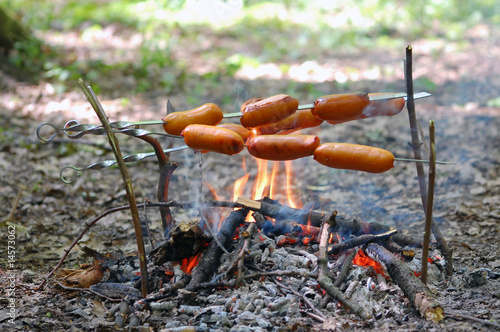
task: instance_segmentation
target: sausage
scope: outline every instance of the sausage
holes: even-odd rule
[[[386,150],[369,146],[345,143],[326,143],[319,146],[314,152],[314,159],[323,165],[333,168],[355,170],[373,173],[381,173],[389,170],[393,167],[395,158],[393,154]]]
[[[371,117],[380,116],[392,116],[396,115],[400,113],[404,107],[405,103],[405,98],[392,98],[394,99],[379,100],[375,100],[370,102],[369,106],[364,109],[362,113],[363,117],[367,118]],[[370,93],[369,96],[387,95],[391,95],[394,93]]]
[[[192,124],[187,126],[182,132],[186,145],[196,150],[205,150],[230,155],[236,154],[242,151],[244,147],[244,142],[240,135],[231,130],[214,126],[199,124]]]
[[[326,121],[333,125],[348,121],[361,119],[374,117],[379,116],[391,116],[399,114],[403,110],[405,103],[405,98],[393,98],[395,99],[377,100],[371,101],[369,105],[363,109],[357,118],[349,120],[339,121]],[[391,95],[394,93],[370,93],[369,96],[387,95]]]
[[[247,128],[253,128],[272,123],[274,123],[286,118],[294,113],[298,108],[299,103],[297,99],[291,97],[285,94],[280,94],[274,96],[246,104],[242,109],[242,114],[240,121],[243,126]]]
[[[184,128],[191,124],[198,124],[215,125],[221,122],[223,118],[223,111],[216,105],[211,103],[207,103],[191,110],[180,112],[174,112],[169,114],[161,120],[164,122],[163,127],[168,134],[179,136]]]
[[[255,97],[251,98],[244,102],[241,106],[240,110],[243,112],[243,111],[247,105],[249,105],[259,101],[263,100],[263,98],[262,98]]]
[[[218,124],[217,127],[225,128],[233,131],[240,135],[244,142],[246,142],[249,137],[253,135],[251,131],[244,127],[238,124],[232,123],[225,123],[221,124]]]
[[[314,102],[314,106],[312,112],[315,116],[321,119],[331,121],[342,122],[357,119],[363,111],[364,108],[370,104],[370,100],[367,93],[361,92],[354,92],[356,93],[342,94],[336,94],[324,96],[319,98]]]
[[[302,109],[304,110],[299,110],[290,116],[278,122],[271,124],[258,127],[256,129],[257,132],[262,135],[269,135],[277,133],[284,134],[290,133],[301,129],[315,127],[321,125],[324,120],[320,119],[313,115],[310,109]]]
[[[250,138],[247,142],[247,148],[250,154],[257,158],[269,160],[291,160],[313,155],[314,151],[320,144],[320,140],[317,136],[311,135],[281,135],[277,136],[273,135],[263,135]]]

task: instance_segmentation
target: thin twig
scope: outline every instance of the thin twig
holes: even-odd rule
[[[244,241],[243,245],[238,256],[236,285],[240,285],[242,283],[244,259],[252,238],[255,226],[255,223],[251,223],[243,233]]]
[[[56,280],[56,284],[62,289],[67,291],[78,292],[87,292],[101,297],[109,301],[114,302],[119,302],[123,300],[121,299],[113,299],[95,291],[89,288],[82,288],[72,287],[68,287],[64,285],[60,282]]]
[[[146,229],[148,234],[147,235],[150,241],[151,248],[155,248],[154,243],[153,237],[149,226],[149,220],[147,214],[146,204],[148,200],[146,197],[144,204],[143,205],[143,212],[145,223]]]
[[[413,150],[415,159],[421,160],[422,156],[420,148],[421,144],[419,140],[419,136],[415,109],[415,105],[413,97],[413,86],[412,63],[412,48],[409,44],[406,49],[405,68],[405,72],[407,100],[407,107],[410,125],[411,135],[412,140],[410,144]],[[449,277],[453,274],[453,265],[452,250],[448,245],[436,223],[432,221],[431,228],[433,233],[443,252],[446,263],[446,272]],[[427,187],[424,170],[422,162],[416,162],[417,175],[424,213],[427,214]]]
[[[276,285],[289,291],[295,295],[296,296],[300,297],[304,303],[305,303],[314,311],[317,316],[321,318],[321,320],[319,320],[323,322],[327,319],[326,318],[321,311],[314,306],[314,305],[305,295],[298,292],[294,290],[290,287],[283,284],[274,278],[273,281]]]
[[[220,241],[217,236],[214,232],[212,228],[213,227],[213,223],[203,216],[203,215],[198,208],[200,219],[209,225],[206,227],[213,239],[222,251],[228,255],[230,255],[229,251],[224,247]]]
[[[445,317],[448,318],[454,318],[465,319],[480,323],[484,325],[495,327],[495,328],[500,329],[500,324],[486,320],[480,319],[476,317],[468,315],[457,313],[445,313]]]
[[[2,222],[12,222],[14,218],[15,211],[16,211],[21,197],[24,189],[24,185],[22,185],[19,190],[18,193],[12,202],[11,210],[8,215],[8,216],[4,218]]]
[[[425,284],[427,284],[427,277],[428,257],[430,241],[430,237],[432,220],[433,204],[434,196],[436,159],[435,140],[435,124],[432,119],[429,124],[430,157],[429,170],[428,178],[429,176],[428,193],[427,206],[426,211],[424,240],[423,245],[422,260],[421,281]]]
[[[338,288],[334,286],[332,280],[327,274],[328,268],[327,266],[328,260],[326,252],[327,250],[328,237],[329,231],[328,232],[329,225],[325,222],[322,226],[320,234],[320,240],[318,258],[318,263],[319,269],[318,276],[317,280],[320,286],[333,298],[337,300],[342,303],[345,307],[350,309],[357,315],[363,319],[369,318],[370,316],[359,304],[348,299],[345,296]]]
[[[79,79],[79,84],[92,107],[99,118],[107,134],[109,143],[113,150],[114,155],[120,170],[130,207],[136,238],[141,275],[141,288],[143,297],[146,297],[148,293],[148,275],[145,248],[139,216],[131,180],[125,163],[122,156],[118,141],[110,125],[103,108],[94,93],[91,87],[86,85],[82,79]]]

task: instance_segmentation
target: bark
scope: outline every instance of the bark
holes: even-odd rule
[[[320,286],[333,298],[339,301],[346,307],[353,311],[355,314],[363,319],[369,318],[369,316],[363,308],[356,303],[351,301],[345,297],[343,293],[336,287],[334,285],[331,278],[329,277],[327,272],[328,270],[327,264],[328,260],[326,253],[326,249],[328,241],[328,224],[325,223],[322,228],[320,237],[320,241],[318,259],[319,271],[317,280]]]
[[[223,251],[215,241],[212,241],[198,264],[192,274],[192,278],[189,284],[187,285],[186,290],[193,291],[197,288],[197,285],[210,279],[219,265],[221,255]],[[225,220],[220,230],[217,235],[220,243],[227,249],[232,240],[236,230],[244,221],[248,211],[245,209],[241,209],[231,213]]]
[[[433,297],[430,291],[425,284],[422,283],[420,279],[416,277],[414,273],[397,257],[380,245],[374,244],[369,244],[365,250],[366,252],[371,258],[384,264],[391,278],[401,289],[405,295],[410,301],[415,308],[419,311],[422,316],[437,323],[444,318],[444,313],[442,308],[438,302]]]

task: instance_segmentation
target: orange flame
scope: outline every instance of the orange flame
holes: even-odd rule
[[[287,196],[288,205],[293,208],[300,208],[304,205],[300,201],[298,197],[294,197],[296,196],[296,191],[293,190],[293,184],[294,174],[292,166],[292,161],[288,160],[289,161],[285,161],[286,175],[286,198]]]
[[[264,197],[266,193],[265,190],[269,183],[267,168],[268,163],[267,160],[260,159],[256,159],[258,170],[257,176],[255,180],[254,188],[252,198],[256,200]]]
[[[371,258],[366,255],[362,250],[358,250],[353,260],[353,264],[356,265],[365,267],[372,266],[376,273],[377,273],[387,278],[387,277],[383,271],[384,271],[384,269],[381,264],[375,261]]]
[[[194,256],[192,256],[188,258],[184,258],[180,263],[180,267],[182,271],[190,275],[194,267],[198,264],[201,257],[201,253]]]
[[[237,198],[243,195],[245,187],[248,181],[250,174],[251,173],[246,173],[246,174],[238,179],[234,182],[233,197],[233,201],[236,201]]]

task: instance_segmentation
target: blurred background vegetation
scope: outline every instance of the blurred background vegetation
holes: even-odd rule
[[[197,84],[188,88],[192,94],[208,85],[215,84],[224,76],[233,76],[243,68],[256,68],[265,63],[276,63],[279,71],[286,73],[292,64],[312,60],[320,61],[332,54],[348,55],[379,51],[400,53],[402,59],[404,46],[417,39],[438,39],[462,43],[465,31],[479,24],[495,25],[500,23],[500,2],[496,0],[429,0],[413,1],[391,0],[352,0],[338,1],[316,0],[284,0],[272,1],[250,0],[98,0],[0,0],[0,6],[11,18],[32,30],[31,38],[13,42],[13,48],[8,54],[8,61],[25,79],[50,81],[61,93],[68,89],[68,83],[73,88],[76,80],[83,76],[92,82],[98,92],[105,93],[115,89],[117,84],[106,84],[117,79],[132,93],[156,90],[170,91],[187,89],[187,83],[195,79]],[[122,35],[121,45],[112,45],[108,35]],[[83,41],[86,51],[75,45],[75,40]],[[427,82],[432,90],[432,82]]]

